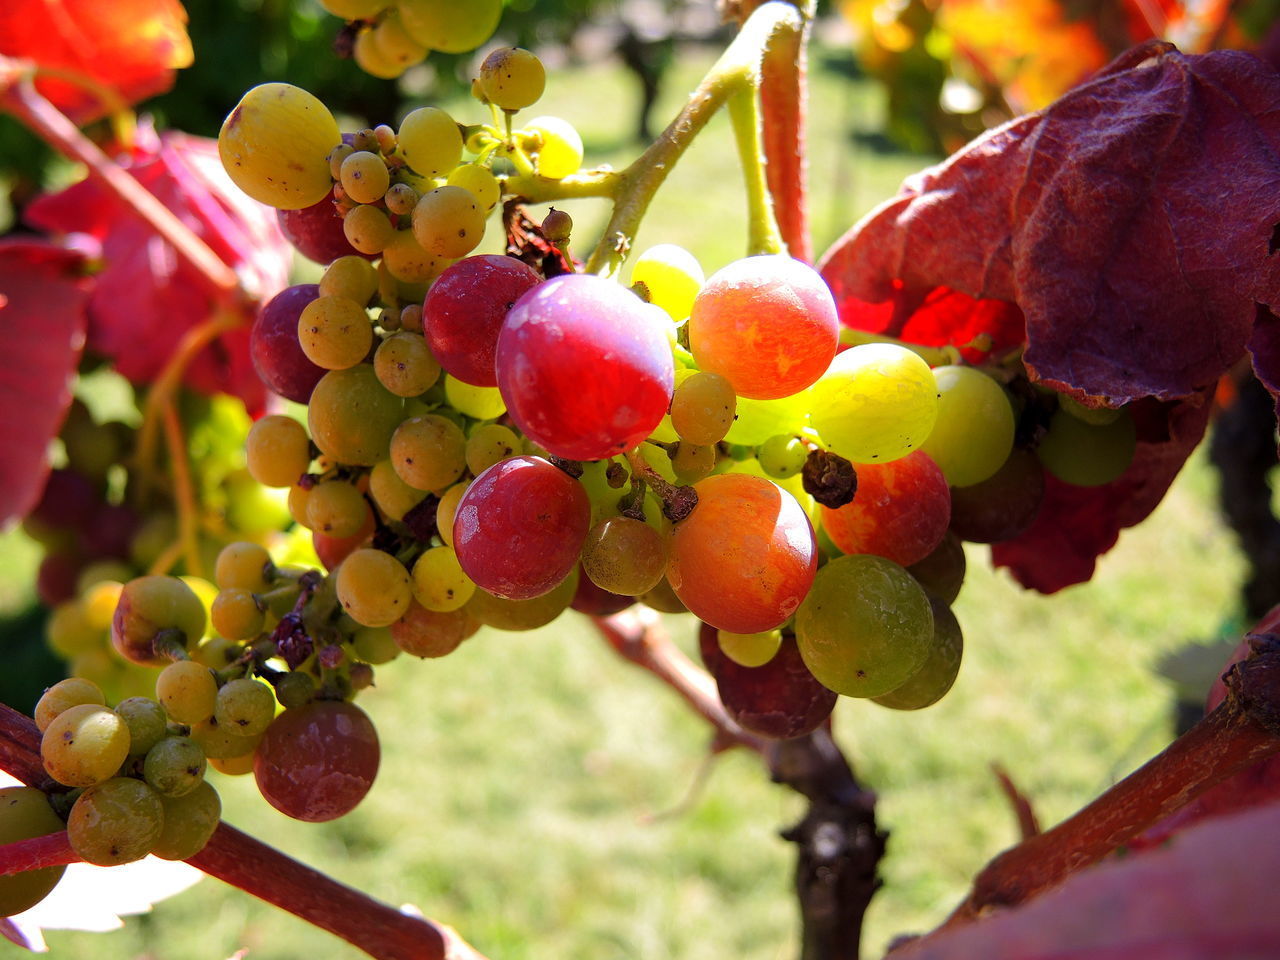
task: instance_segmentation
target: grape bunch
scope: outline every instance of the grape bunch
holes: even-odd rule
[[[432,50],[448,53],[466,53],[484,44],[496,30],[503,6],[501,0],[469,0],[465,4],[452,0],[334,0],[321,0],[321,6],[330,13],[349,21],[354,31],[351,55],[362,70],[376,77],[391,79],[398,77],[408,68],[423,61]]]

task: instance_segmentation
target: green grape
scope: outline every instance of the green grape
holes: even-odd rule
[[[282,209],[301,209],[318,203],[328,195],[331,185],[328,154],[341,137],[337,123],[323,103],[305,90],[285,83],[265,83],[248,90],[224,122],[218,137],[218,147],[223,166],[239,188],[255,200]]]
[[[812,389],[811,422],[826,444],[837,454],[856,463],[892,461],[906,455],[927,438],[938,415],[938,387],[930,368],[916,353],[894,344],[863,344],[838,354]]]
[[[667,564],[666,546],[661,534],[645,522],[628,517],[613,517],[596,524],[589,530],[582,549],[581,558],[583,572],[601,589],[620,595],[635,596],[653,589],[663,578]]]
[[[643,283],[648,293],[648,301],[660,307],[675,321],[682,321],[690,315],[693,302],[706,279],[700,263],[690,252],[677,245],[665,243],[648,248],[633,263],[630,281],[632,285]],[[701,376],[719,376],[704,372]]]
[[[250,737],[263,733],[274,717],[276,700],[272,688],[256,679],[244,677],[228,681],[219,689],[215,705],[214,717],[219,726],[243,736]]]
[[[535,629],[549,624],[568,608],[577,588],[578,574],[576,567],[567,578],[545,595],[526,600],[514,600],[498,597],[478,588],[463,610],[479,623],[506,631],[522,631]]]
[[[959,624],[947,603],[935,597],[930,597],[934,623],[934,634],[925,662],[903,684],[888,693],[872,698],[877,704],[897,710],[917,710],[931,705],[941,699],[951,688],[958,674],[963,654],[963,635]]]
[[[134,579],[124,586],[113,617],[111,632],[112,644],[121,655],[133,662],[152,666],[166,661],[157,653],[153,644],[162,630],[177,630],[183,643],[193,645],[204,635],[207,621],[205,607],[193,589],[180,579],[161,576],[145,576]]]
[[[267,591],[271,585],[269,572],[273,567],[268,551],[260,545],[246,541],[239,541],[228,544],[220,551],[216,559],[214,581],[219,590],[239,588],[258,593]]]
[[[319,0],[320,6],[331,14],[349,21],[373,19],[387,4],[387,0]]]
[[[437,256],[448,258],[464,257],[477,246],[483,237],[485,228],[485,211],[474,195],[462,187],[445,185],[423,193],[412,215],[413,235],[424,250]]]
[[[210,761],[231,759],[252,754],[261,738],[261,734],[250,736],[242,736],[238,731],[218,724],[211,716],[208,720],[192,725],[190,731],[190,738],[198,744]]]
[[[275,694],[279,704],[287,710],[302,706],[311,701],[316,693],[316,683],[309,674],[295,671],[285,674],[276,680]],[[388,632],[386,628],[360,628],[357,632],[357,636],[364,631],[377,630]]]
[[[877,697],[898,687],[925,662],[934,632],[930,604],[923,590],[904,569],[883,557],[862,554],[837,557],[819,569],[809,592],[796,613],[795,624],[797,644],[805,664],[821,684],[838,693],[858,697]]]
[[[132,440],[132,430],[124,424],[118,422],[99,424],[94,421],[88,409],[80,400],[75,399],[58,434],[65,448],[68,467],[76,473],[98,480],[105,479],[111,466],[125,457]]]
[[[376,270],[367,259],[354,255],[348,255],[336,259],[329,264],[319,282],[319,296],[333,296],[340,297],[353,301],[362,306],[367,306],[377,291],[377,277]]]
[[[391,520],[401,521],[405,514],[423,500],[427,496],[427,492],[411,487],[400,478],[390,460],[383,460],[374,466],[369,476],[370,480],[369,493],[383,516]]]
[[[532,119],[525,124],[524,130],[536,137],[538,144],[536,162],[536,168],[539,175],[551,179],[562,179],[578,171],[583,160],[584,150],[580,135],[570,123],[558,117],[544,116]]]
[[[381,383],[392,393],[401,397],[415,397],[429,389],[439,377],[441,368],[420,333],[399,332],[383,340],[375,353],[374,368]]]
[[[89,680],[78,677],[71,677],[60,681],[46,689],[36,704],[33,716],[38,729],[43,733],[56,718],[71,707],[83,705],[92,705],[105,706],[106,698],[98,685]]]
[[[314,531],[333,538],[344,538],[353,536],[363,528],[368,520],[369,508],[367,502],[357,487],[343,480],[332,480],[315,485],[307,502],[307,513],[308,527]]]
[[[407,32],[395,7],[389,8],[372,30],[372,40],[383,60],[403,70],[424,60],[428,52],[426,47],[417,41]]]
[[[1103,407],[1089,407],[1067,394],[1060,394],[1058,398],[1060,408],[1085,423],[1097,426],[1104,426],[1113,422],[1121,415],[1123,408]]]
[[[374,152],[359,150],[353,152],[343,160],[340,172],[340,181],[344,190],[349,198],[361,204],[373,204],[381,200],[390,185],[390,174],[382,157]]]
[[[446,181],[448,185],[460,187],[469,191],[486,211],[491,211],[501,198],[501,188],[496,177],[488,167],[478,163],[463,163],[454,168],[449,174]]]
[[[1101,425],[1088,424],[1060,408],[1051,418],[1047,432],[1041,439],[1035,452],[1046,470],[1065,483],[1086,487],[1099,486],[1114,481],[1124,474],[1133,460],[1136,450],[1136,426],[1127,410],[1120,411],[1121,415],[1109,424]]]
[[[454,520],[459,503],[468,486],[467,481],[451,485],[441,496],[436,512],[436,522],[438,534],[443,542],[448,545],[452,545]]]
[[[466,383],[446,373],[445,378],[445,393],[449,405],[459,412],[474,419],[483,420],[496,419],[506,412],[506,405],[498,387],[480,386]]]
[[[371,364],[359,364],[354,367],[326,373],[316,385],[309,401],[308,420],[313,441],[323,454],[340,463],[369,466],[386,457],[392,435],[400,421],[403,401],[382,387]]]
[[[266,536],[288,523],[287,494],[283,488],[268,488],[255,481],[246,469],[238,469],[230,472],[223,479],[222,485],[226,495],[225,518],[228,526],[239,534],[250,537]]]
[[[683,441],[679,441],[670,455],[671,466],[677,482],[681,484],[692,484],[710,475],[716,466],[717,454],[715,445],[698,445]]]
[[[1006,461],[1012,448],[1015,424],[1012,406],[1003,388],[993,379],[975,368],[960,366],[939,366],[933,370],[939,393],[936,423],[921,447],[937,464],[945,476],[949,485],[957,487],[971,486],[991,477]]]
[[[290,417],[279,415],[269,415],[258,420],[251,428],[246,439],[246,465],[251,476],[262,485],[275,488],[287,488],[297,483],[300,476],[306,473],[311,461],[310,441],[302,424]]]
[[[717,639],[720,651],[732,661],[744,667],[759,667],[771,661],[781,646],[782,636],[780,628],[767,631],[749,634],[739,634],[721,630],[717,630]]]
[[[447,612],[461,608],[469,600],[476,590],[476,584],[463,572],[452,546],[441,546],[426,550],[415,563],[412,572],[412,590],[414,598],[425,609],[435,612]]]
[[[124,719],[104,705],[84,703],[66,708],[52,720],[44,732],[41,743],[41,755],[45,769],[53,779],[68,786],[81,787],[99,783],[114,775],[127,758],[130,750],[129,728]]]
[[[189,660],[180,660],[167,665],[156,678],[156,698],[175,722],[186,724],[197,724],[213,716],[217,692],[217,683],[211,670],[203,665]]]
[[[420,490],[443,490],[456,481],[466,468],[465,452],[466,440],[460,428],[450,420],[438,415],[426,415],[405,420],[396,430],[390,441],[391,460],[396,472],[405,483]]]
[[[772,437],[761,444],[757,452],[757,458],[762,471],[771,478],[784,479],[795,476],[801,472],[808,455],[808,448],[800,438],[794,435],[779,434]]]
[[[156,857],[167,860],[185,860],[200,852],[212,837],[221,817],[221,804],[219,794],[207,781],[201,780],[191,791],[178,796],[160,796],[163,813],[163,827],[150,852]]]
[[[673,393],[670,411],[671,426],[680,438],[695,444],[714,444],[724,439],[735,419],[737,403],[732,384],[723,376],[708,372],[696,372],[678,384]]]
[[[330,296],[316,298],[304,308],[298,319],[298,341],[305,355],[315,364],[328,370],[343,369],[359,364],[369,352],[373,339],[372,325],[363,307],[354,301],[341,297]]]
[[[545,69],[537,56],[525,49],[516,47],[502,47],[490,52],[481,65],[479,73],[480,86],[487,100],[504,110],[515,111],[532,105],[541,97],[545,89],[546,77]]]
[[[395,658],[400,652],[388,627],[360,627],[352,636],[352,647],[357,657],[366,663],[377,665],[389,662]]]
[[[397,138],[399,152],[411,169],[421,176],[428,178],[440,176],[457,166],[462,155],[463,145],[461,133],[457,124],[445,111],[434,107],[423,107],[411,111],[401,123]]]
[[[162,739],[146,754],[143,766],[143,776],[148,785],[162,796],[177,797],[193,791],[203,780],[208,761],[201,747],[187,736],[169,736]]]
[[[123,719],[128,729],[130,738],[129,757],[142,758],[157,743],[166,736],[168,718],[163,708],[156,700],[143,696],[133,696],[120,701],[115,708],[115,712]]]
[[[383,265],[396,280],[408,283],[427,283],[439,275],[451,262],[449,258],[424,249],[411,229],[398,230],[383,251]],[[417,300],[422,300],[421,295],[416,295]]]
[[[495,423],[478,425],[467,439],[465,449],[465,457],[468,468],[473,475],[477,476],[490,466],[515,455],[521,446],[519,437],[508,427]]]
[[[210,616],[213,628],[226,639],[236,641],[245,641],[255,638],[265,627],[265,610],[253,593],[241,588],[234,588],[220,592],[213,603]]]
[[[372,76],[382,79],[395,79],[403,73],[405,68],[402,64],[388,58],[377,43],[374,30],[370,28],[363,28],[357,33],[352,49],[352,58],[360,69]]]
[[[763,443],[773,436],[786,433],[799,433],[807,424],[809,417],[808,411],[813,408],[813,391],[812,387],[792,396],[773,400],[757,400],[739,397],[736,404],[736,418],[723,439],[729,443],[755,447]]]
[[[375,549],[356,549],[338,567],[335,586],[338,598],[344,611],[359,624],[371,627],[388,626],[404,615],[412,596],[410,574],[394,556]]]
[[[149,853],[161,835],[163,827],[163,808],[159,796],[143,781],[125,777],[115,777],[90,787],[76,799],[67,822],[68,839],[75,853],[86,862],[100,866],[113,866],[142,859]]]
[[[344,235],[352,247],[361,253],[372,255],[381,254],[395,239],[397,231],[383,210],[371,205],[359,205],[346,212],[343,221]]]
[[[82,603],[77,598],[63,602],[52,610],[45,626],[45,638],[50,648],[63,658],[70,659],[82,653],[97,649],[102,643],[101,631],[95,630],[89,623]]]
[[[455,0],[399,0],[398,8],[405,27],[415,39],[429,49],[449,53],[464,53],[475,49],[487,41],[497,28],[502,8],[502,0],[469,0],[465,3],[459,3]]]
[[[50,805],[47,797],[40,789],[24,786],[0,787],[0,846],[61,832],[65,826]],[[58,883],[65,870],[65,866],[54,866],[0,877],[0,917],[9,917],[26,911],[44,899]]]

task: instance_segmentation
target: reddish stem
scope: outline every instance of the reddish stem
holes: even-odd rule
[[[27,871],[79,862],[81,858],[72,850],[67,833],[64,829],[56,833],[7,844],[0,846],[0,877]]]
[[[29,786],[39,786],[48,779],[40,755],[41,733],[32,719],[0,702],[0,768]]]

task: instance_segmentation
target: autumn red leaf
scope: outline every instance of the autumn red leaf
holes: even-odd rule
[[[0,341],[5,345],[0,354],[0,442],[6,454],[0,459],[0,527],[31,510],[42,492],[49,469],[47,451],[51,439],[57,434],[71,400],[71,385],[83,346],[90,282],[85,276],[82,255],[41,240],[0,240]]]
[[[108,113],[112,107],[91,88],[95,84],[104,87],[126,107],[171,88],[176,69],[192,64],[192,47],[186,31],[187,13],[177,0],[6,0],[0,7],[0,54],[33,61],[50,74],[37,79],[37,89],[77,123],[85,124]],[[83,77],[89,84],[62,79],[59,75]]]
[[[60,234],[88,235],[99,243],[104,267],[97,277],[89,308],[88,349],[112,359],[118,371],[136,383],[150,382],[163,369],[179,340],[191,328],[208,319],[216,309],[229,309],[199,273],[186,264],[136,213],[90,178],[60,192],[39,198],[28,207],[24,218],[34,227]],[[245,197],[223,173],[213,141],[177,133],[143,136],[123,162],[133,175],[211,247],[222,260],[235,268],[248,293],[258,300],[269,298],[287,284],[291,252],[278,228],[274,211]],[[249,357],[247,328],[225,334],[195,359],[188,371],[187,384],[204,393],[227,392],[241,397],[252,411],[260,408],[266,396]]]
[[[1120,529],[1138,522],[1152,510],[1203,431],[1206,399],[1221,375],[1243,354],[1251,338],[1255,369],[1273,387],[1280,383],[1280,336],[1253,330],[1258,306],[1280,303],[1280,256],[1274,255],[1280,214],[1280,75],[1261,59],[1231,50],[1188,58],[1159,43],[1135,50],[1043,111],[1017,119],[984,135],[943,163],[908,180],[898,195],[862,220],[823,257],[819,264],[839,303],[924,302],[938,287],[1017,305],[1026,319],[1025,365],[1031,378],[1090,403],[1116,406],[1150,398],[1163,403],[1164,423],[1147,407],[1148,424],[1134,464],[1120,481],[1091,491],[1054,486],[1032,530],[992,552],[1024,584],[1047,592],[1089,577],[1096,554],[1110,547]]]

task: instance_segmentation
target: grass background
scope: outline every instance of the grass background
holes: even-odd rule
[[[791,888],[792,851],[776,834],[802,815],[799,798],[770,784],[757,758],[741,752],[723,756],[686,810],[652,821],[682,802],[703,762],[710,731],[666,690],[609,652],[582,619],[573,614],[525,635],[484,631],[443,662],[395,662],[378,670],[377,687],[360,698],[383,737],[383,765],[377,784],[361,808],[337,823],[320,826],[291,822],[267,807],[247,780],[216,777],[229,821],[346,882],[394,904],[411,903],[452,926],[491,958],[765,960],[795,956],[797,927]],[[867,918],[866,955],[876,956],[896,933],[933,927],[959,899],[975,869],[1015,837],[1015,822],[987,767],[993,760],[1005,764],[1047,824],[1065,816],[1162,746],[1170,738],[1171,690],[1151,669],[1161,655],[1193,639],[1215,637],[1234,610],[1242,564],[1215,514],[1211,474],[1197,456],[1154,516],[1102,560],[1095,581],[1046,598],[1024,593],[988,565],[985,549],[970,549],[970,575],[955,609],[966,633],[966,658],[956,687],[941,704],[917,714],[898,714],[864,702],[842,701],[836,713],[837,735],[862,779],[878,792],[880,823],[892,832],[880,891]],[[48,932],[53,957],[212,959],[247,948],[249,958],[355,958],[361,953],[237,891],[208,880],[110,935]],[[815,57],[811,167],[816,247],[820,250],[926,160],[870,148],[879,123],[877,91],[847,74],[839,51]],[[718,117],[676,168],[640,233],[638,247],[669,240],[694,249],[710,272],[743,252],[745,237],[741,180],[727,122]],[[618,68],[588,64],[554,70],[540,109],[565,115],[583,132],[591,160],[622,166],[637,150],[629,142],[634,92]],[[4,536],[0,605],[13,612],[27,605],[37,551],[18,534]],[[671,116],[712,58],[696,48],[679,57],[656,116]],[[580,243],[598,232],[607,211],[584,201],[570,206]],[[671,618],[672,629],[687,650],[694,646],[689,618]]]

